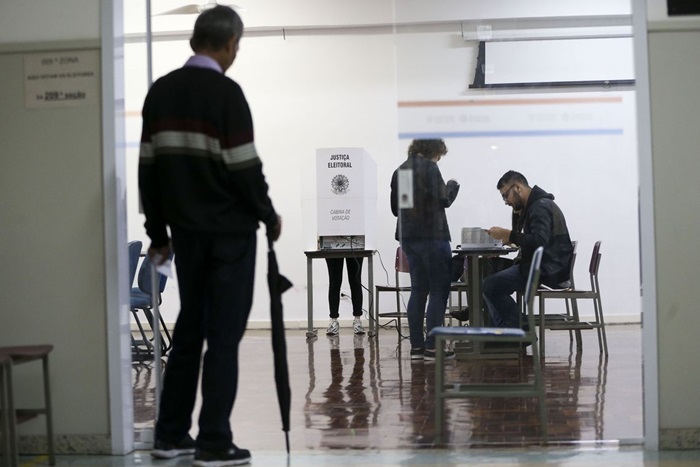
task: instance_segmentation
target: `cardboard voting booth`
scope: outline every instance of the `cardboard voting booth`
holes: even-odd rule
[[[315,230],[314,235],[315,249],[375,249],[375,240],[377,185],[376,163],[363,148],[322,148],[316,150],[315,167]],[[309,209],[305,209],[306,217],[311,213]]]

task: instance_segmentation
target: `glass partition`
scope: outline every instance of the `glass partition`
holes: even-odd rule
[[[392,277],[395,247],[420,238],[446,241],[450,282],[454,274],[452,257],[463,244],[492,244],[494,239],[483,233],[493,227],[513,229],[513,204],[524,185],[504,191],[496,183],[510,169],[523,174],[531,186],[552,194],[566,221],[570,238],[578,242],[579,260],[574,272],[575,283],[588,284],[587,258],[596,241],[602,241],[603,262],[600,278],[609,323],[639,321],[638,189],[634,77],[630,75],[631,51],[624,43],[632,36],[630,5],[625,1],[581,3],[539,1],[441,2],[376,1],[334,2],[333,12],[321,0],[257,2],[237,0],[246,29],[237,60],[227,74],[242,86],[253,112],[257,144],[275,205],[286,221],[279,256],[291,276],[303,282],[307,272],[300,252],[317,243],[315,218],[307,222],[301,204],[314,177],[309,171],[318,148],[362,147],[376,161],[376,241],[367,247],[378,252],[375,275]],[[145,8],[143,2],[125,0],[125,54],[129,240],[138,239],[148,244],[138,206],[137,181],[138,151],[141,127],[140,110],[148,88]],[[196,16],[162,14],[185,3],[172,0],[152,0],[152,66],[154,79],[182,65],[192,52],[187,41]],[[306,293],[285,297],[288,321],[306,320]],[[176,281],[170,281],[161,308],[167,323],[174,323],[178,308]],[[439,161],[433,163],[420,141],[439,140]],[[327,282],[317,279],[312,295],[319,304],[327,301]],[[395,171],[409,160],[409,149],[415,141],[421,169],[409,164],[394,177]],[[602,63],[598,73],[577,77],[576,62],[589,64],[583,71]],[[256,280],[256,303],[265,303],[265,279]],[[265,322],[268,310],[254,308],[250,321]],[[145,411],[138,427],[150,430],[153,418]],[[426,169],[442,178],[443,187],[424,177]],[[318,261],[313,270],[318,278],[326,277],[325,265]],[[546,57],[574,57],[563,71],[561,62]],[[616,47],[592,47],[602,39],[614,41]],[[450,179],[459,184],[458,194],[452,199]],[[606,62],[619,64],[608,78]],[[631,438],[641,436],[641,426],[631,428]],[[366,304],[371,303],[373,291],[367,291]],[[528,67],[536,67],[538,74],[528,74]],[[502,256],[513,260],[517,251]],[[409,294],[402,302],[405,313]]]

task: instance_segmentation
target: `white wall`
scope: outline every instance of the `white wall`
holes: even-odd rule
[[[612,15],[624,15],[630,13],[630,0],[592,0],[584,2],[579,2],[575,0],[533,0],[528,1],[506,0],[440,0],[432,2],[427,2],[420,0],[396,0],[396,15],[398,21],[422,21],[451,20],[455,19],[468,20],[547,18],[588,17]]]
[[[387,182],[379,187],[379,199],[388,199],[388,179],[399,160],[396,138],[396,127],[393,36],[386,34],[374,35],[340,35],[329,38],[290,36],[286,41],[276,37],[244,39],[239,56],[230,73],[232,77],[241,83],[251,105],[256,131],[256,144],[261,155],[275,207],[283,217],[283,235],[276,247],[281,269],[296,286],[284,295],[287,319],[301,320],[306,314],[305,269],[301,220],[301,166],[314,156],[318,147],[363,146],[379,164],[378,179]],[[251,317],[252,321],[268,319],[264,261],[264,244],[261,243],[254,310]],[[179,66],[187,56],[186,43],[157,43],[155,57],[176,57],[169,68]],[[390,237],[379,241],[384,252],[393,250],[393,218],[386,203],[380,209],[378,231],[391,231]],[[319,306],[323,301],[323,284],[328,285],[324,262],[315,262]],[[134,190],[130,192],[130,207],[136,209],[137,201],[135,190],[137,151],[135,147],[128,155]],[[130,238],[142,238],[142,218],[133,211],[129,221]],[[173,293],[164,299],[164,313],[177,310],[176,297]],[[136,139],[140,130],[136,124],[128,126]],[[177,49],[186,51],[178,56]]]
[[[107,327],[105,270],[107,265],[104,230],[101,100],[74,108],[26,109],[24,99],[24,56],[28,53],[75,49],[99,51],[100,3],[39,1],[33,2],[5,1],[0,4],[0,80],[3,84],[0,99],[2,166],[0,173],[0,217],[3,227],[3,240],[0,251],[3,266],[0,275],[1,310],[0,341],[4,345],[52,343],[54,347],[51,357],[51,380],[55,430],[59,436],[58,449],[64,452],[68,443],[78,446],[89,437],[85,452],[109,452],[110,425],[106,335]],[[19,406],[38,405],[41,398],[40,366],[32,364],[18,368],[14,384]],[[40,418],[20,427],[20,446],[23,450],[28,443],[38,447],[37,436],[46,433]],[[77,413],[90,413],[91,417],[78,417]],[[97,87],[102,72],[96,70]]]
[[[9,345],[50,343],[55,345],[52,375],[57,433],[106,432],[107,414],[104,334],[106,330],[104,308],[104,248],[103,243],[99,104],[71,109],[25,110],[22,74],[23,54],[0,54],[0,79],[3,84],[0,137],[3,142],[2,168],[0,176],[0,217],[5,227],[0,252],[3,266],[0,270],[0,296],[2,300],[2,325],[0,329],[0,342]],[[39,367],[21,369],[16,379],[20,405],[28,405],[27,398],[35,396],[42,386],[33,379],[41,373]],[[94,387],[101,387],[104,393],[76,389],[75,381],[87,373],[98,379]],[[87,409],[95,415],[84,420],[70,414]],[[37,132],[18,138],[14,135],[32,127]],[[22,428],[23,433],[41,427],[41,421],[34,426]],[[64,211],[62,206],[71,206],[70,210]]]
[[[645,355],[657,362],[658,376],[645,369],[651,380],[644,388],[658,386],[658,392],[652,393],[646,403],[646,412],[658,411],[658,433],[658,445],[663,449],[696,448],[700,445],[700,395],[693,390],[700,382],[700,366],[694,356],[700,352],[700,343],[696,335],[700,325],[696,287],[697,252],[693,248],[700,225],[695,201],[700,195],[696,176],[700,169],[697,153],[700,142],[696,110],[700,104],[700,95],[697,91],[697,77],[700,73],[700,18],[696,17],[666,18],[665,1],[647,0],[648,28],[649,95],[650,99],[654,205],[653,246],[656,256],[656,294],[655,313],[651,316],[658,338],[657,346],[645,350]]]
[[[408,140],[399,138],[403,123],[399,102],[422,100],[506,99],[572,97],[562,93],[535,95],[529,93],[469,91],[476,57],[475,43],[463,41],[459,22],[452,21],[426,26],[405,27],[395,34],[389,28],[313,29],[313,24],[328,24],[333,18],[311,15],[307,31],[286,31],[286,39],[277,34],[244,36],[238,59],[228,74],[241,83],[251,104],[256,130],[256,140],[277,210],[284,216],[284,233],[277,247],[282,270],[296,285],[285,297],[285,315],[290,325],[306,325],[306,274],[301,225],[301,167],[319,147],[362,146],[374,157],[378,167],[378,213],[379,251],[382,261],[375,261],[375,283],[384,283],[393,263],[395,221],[388,206],[390,174],[404,158]],[[495,189],[496,180],[508,169],[520,170],[534,183],[555,194],[568,219],[572,237],[581,243],[577,281],[584,286],[588,281],[586,269],[593,242],[603,240],[602,277],[606,315],[610,321],[639,320],[639,276],[637,234],[637,197],[637,182],[633,92],[607,92],[599,89],[574,95],[618,97],[620,101],[613,109],[594,106],[521,106],[513,110],[521,119],[554,118],[532,128],[560,127],[563,112],[577,115],[589,125],[599,124],[622,129],[621,136],[522,138],[448,138],[449,154],[441,164],[444,176],[457,178],[463,185],[458,201],[448,212],[454,242],[458,242],[461,226],[509,225],[510,217]],[[145,240],[142,217],[137,214],[136,170],[140,124],[139,110],[146,91],[144,46],[127,43],[126,60],[133,74],[127,74],[127,96],[130,188],[129,199],[129,238]],[[180,66],[191,53],[185,40],[155,42],[154,47],[154,73],[156,77]],[[263,251],[261,246],[252,324],[266,322],[268,314]],[[323,321],[327,318],[326,297],[327,275],[324,263],[314,262],[316,318]],[[417,19],[450,3],[431,3],[431,9],[418,11],[416,2],[396,2],[396,17]],[[174,321],[178,307],[175,282],[170,281],[163,308],[167,321]],[[609,10],[611,3],[603,1],[588,13],[629,13],[627,2],[615,2],[615,12]],[[544,10],[532,9],[546,16],[560,10],[543,1]],[[349,300],[341,301],[341,317],[351,316]],[[496,110],[485,110],[493,117],[491,129],[499,128]],[[488,7],[478,13],[485,17],[496,14]],[[357,9],[370,15],[374,10],[363,4]],[[280,23],[274,13],[269,19],[271,25]],[[243,18],[260,6],[251,5]]]
[[[0,44],[30,42],[57,41],[67,41],[97,39],[100,33],[100,2],[96,1],[86,2],[82,0],[63,0],[59,2],[48,0],[36,0],[29,2],[18,0],[3,0],[0,4]]]
[[[544,94],[535,92],[466,90],[466,85],[472,81],[476,52],[473,42],[460,42],[453,33],[400,34],[397,39],[399,102],[440,100],[478,103],[482,105],[461,107],[437,106],[414,110],[403,106],[399,111],[399,132],[471,133],[484,132],[489,136],[467,136],[447,139],[449,154],[440,164],[444,178],[456,178],[462,185],[459,197],[448,211],[453,240],[458,240],[461,227],[510,226],[510,211],[504,205],[495,188],[498,178],[509,169],[521,171],[530,181],[553,193],[566,216],[572,239],[580,241],[576,283],[583,286],[588,284],[587,266],[593,244],[602,239],[601,279],[606,317],[613,321],[639,318],[639,263],[637,232],[637,185],[635,99],[633,91],[581,90],[577,93],[556,91]],[[620,134],[579,136],[499,136],[519,132],[551,131],[606,130]],[[587,103],[572,103],[565,100],[578,98],[591,101]],[[515,105],[485,105],[512,100]],[[595,99],[617,101],[613,103],[596,103]],[[526,105],[516,104],[524,100],[537,101]],[[583,314],[592,314],[589,307]]]

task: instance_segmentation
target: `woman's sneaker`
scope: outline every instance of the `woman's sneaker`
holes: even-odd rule
[[[157,440],[154,442],[154,446],[151,452],[151,456],[157,459],[170,459],[178,456],[192,454],[195,452],[195,441],[189,434],[178,443],[169,443],[161,440]]]
[[[365,334],[365,331],[360,318],[355,318],[353,324],[353,328],[354,334],[359,335]]]
[[[419,348],[417,349],[411,349],[410,352],[410,359],[413,360],[422,360],[424,357],[425,349],[423,348]]]
[[[241,465],[250,463],[251,459],[251,455],[249,450],[238,448],[234,443],[228,450],[210,451],[201,449],[197,449],[195,453],[195,458],[192,465],[198,467],[223,467]]]
[[[330,336],[334,335],[338,335],[339,331],[339,324],[337,319],[331,319],[331,320],[327,329],[326,334]]]
[[[426,361],[432,361],[436,360],[436,351],[434,350],[425,350],[424,354],[423,355],[423,359]],[[455,353],[451,351],[443,351],[443,358],[444,360],[448,360],[455,359]]]

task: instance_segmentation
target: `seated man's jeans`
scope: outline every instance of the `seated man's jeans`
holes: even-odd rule
[[[443,325],[451,283],[451,271],[452,255],[449,242],[445,240],[423,240],[403,239],[401,245],[408,259],[411,281],[411,292],[407,308],[411,347],[415,349],[422,348],[435,349],[435,340],[433,336],[424,336],[424,320],[427,334],[435,327]]]
[[[487,305],[492,324],[494,327],[503,327],[520,328],[520,319],[518,306],[516,302],[512,297],[513,292],[523,292],[525,288],[527,278],[521,273],[519,265],[517,264],[488,276],[484,279],[482,287],[482,295]]]

